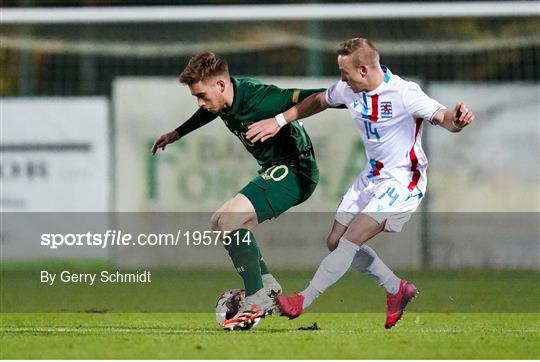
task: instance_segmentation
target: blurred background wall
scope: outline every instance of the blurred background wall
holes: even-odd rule
[[[339,78],[335,53],[340,41],[357,36],[370,38],[381,51],[381,62],[402,77],[418,81],[428,93],[450,108],[460,100],[470,105],[478,116],[474,124],[458,136],[425,124],[424,145],[430,160],[428,195],[420,211],[402,234],[382,236],[373,244],[389,264],[400,266],[540,268],[540,230],[537,216],[540,208],[540,90],[539,86],[540,10],[537,1],[480,3],[429,2],[312,2],[214,1],[192,2],[164,1],[3,1],[0,57],[2,109],[1,212],[211,212],[235,193],[256,173],[257,165],[218,120],[168,148],[166,152],[152,159],[148,151],[157,136],[174,128],[193,113],[197,104],[175,78],[192,55],[209,49],[226,57],[233,75],[254,77],[284,87],[327,87]],[[321,183],[311,199],[293,211],[318,214],[316,225],[297,216],[261,225],[261,242],[275,264],[285,267],[299,264],[296,256],[300,251],[306,256],[300,266],[315,266],[326,253],[324,242],[335,207],[365,161],[363,147],[347,112],[330,110],[303,122],[314,142],[321,171]],[[106,258],[120,265],[214,266],[230,264],[221,250],[209,251],[127,248],[120,250],[87,251],[83,248],[74,256]],[[19,259],[73,257],[73,251],[51,253],[38,247],[36,238],[20,231],[44,226],[30,217],[3,218],[2,242],[3,258]],[[296,8],[245,7],[252,4],[300,6]],[[62,216],[48,229],[62,228]],[[206,214],[196,226],[205,228]],[[157,225],[151,216],[148,224]]]

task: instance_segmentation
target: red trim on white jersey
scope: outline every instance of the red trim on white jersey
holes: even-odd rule
[[[421,175],[418,169],[418,160],[414,149],[423,119],[419,118],[416,121],[415,137],[414,142],[409,154],[411,161],[411,171],[413,172],[413,176],[411,181],[408,186],[409,191],[413,191],[417,184],[419,180]]]
[[[377,122],[378,120],[378,113],[379,105],[378,101],[379,95],[377,94],[375,94],[371,96],[371,101],[372,111],[370,117],[369,115],[369,120],[373,122]]]

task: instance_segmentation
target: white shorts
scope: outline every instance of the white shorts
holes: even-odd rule
[[[345,226],[349,226],[352,221],[357,214],[362,213],[369,215],[379,223],[385,223],[385,231],[400,232],[403,226],[410,218],[412,213],[417,209],[424,195],[423,191],[417,188],[411,192],[407,187],[394,179],[388,179],[372,181],[363,176],[359,176],[345,194],[336,212],[335,220]]]

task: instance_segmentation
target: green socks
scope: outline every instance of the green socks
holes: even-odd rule
[[[240,229],[230,232],[231,241],[229,246],[225,246],[237,271],[244,281],[244,286],[246,291],[246,295],[250,295],[255,293],[263,287],[261,272],[264,271],[264,274],[268,273],[268,269],[261,256],[260,250],[252,233],[246,229]],[[248,245],[248,240],[250,241]]]
[[[260,257],[259,261],[261,273],[261,275],[270,274],[272,274],[271,273],[268,268],[262,257],[260,250],[259,248],[259,250]]]

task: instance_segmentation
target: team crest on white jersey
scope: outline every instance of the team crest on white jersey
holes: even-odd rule
[[[381,118],[391,118],[392,116],[392,103],[389,101],[383,101],[385,102],[381,102],[380,111]]]

